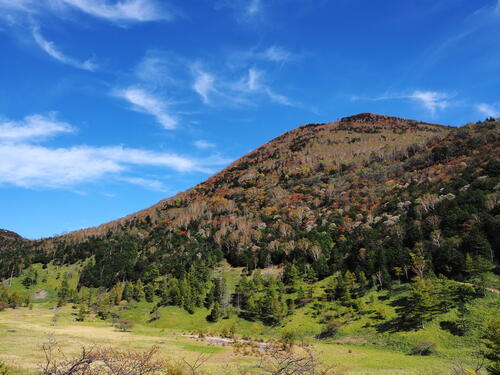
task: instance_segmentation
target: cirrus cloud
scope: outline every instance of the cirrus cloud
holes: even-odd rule
[[[74,67],[80,69],[90,71],[95,71],[98,67],[96,63],[91,59],[86,60],[82,62],[70,57],[66,55],[57,48],[53,42],[45,39],[41,34],[38,27],[34,28],[32,33],[34,39],[38,46],[50,56],[60,62]]]
[[[139,87],[131,86],[124,89],[115,90],[114,94],[130,103],[135,111],[148,114],[154,117],[158,123],[166,129],[174,129],[177,125],[177,119],[169,113],[168,107],[169,103],[163,99],[155,95],[149,91]]]
[[[126,0],[111,2],[104,0],[59,0],[63,3],[79,10],[92,16],[105,19],[114,22],[140,22],[164,20],[171,20],[174,16],[157,2],[152,0]]]
[[[23,22],[30,22],[33,16],[39,16],[45,14],[50,14],[64,18],[67,11],[76,11],[120,25],[143,22],[160,21],[170,21],[175,17],[172,11],[165,6],[165,2],[161,2],[157,0],[119,0],[115,1],[105,0],[0,0],[0,18],[6,19],[11,24]]]
[[[481,103],[477,105],[476,104],[476,109],[485,116],[490,117],[496,118],[500,117],[500,106],[497,107],[490,104],[485,103]]]
[[[438,110],[443,110],[449,107],[452,103],[451,99],[455,96],[454,95],[446,92],[441,91],[419,90],[415,90],[406,94],[394,94],[390,93],[374,97],[366,97],[354,96],[350,99],[357,101],[358,100],[380,101],[391,100],[401,100],[408,99],[418,103],[428,110],[433,117]]]

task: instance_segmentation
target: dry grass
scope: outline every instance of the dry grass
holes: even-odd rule
[[[221,347],[203,341],[181,336],[183,332],[137,325],[132,332],[120,332],[109,324],[98,320],[79,323],[74,320],[73,310],[67,306],[58,312],[36,306],[33,310],[26,309],[8,310],[0,313],[0,361],[4,361],[19,370],[19,374],[27,375],[36,373],[37,365],[43,361],[43,353],[40,347],[47,341],[49,334],[53,336],[67,354],[77,354],[83,346],[89,346],[96,344],[115,347],[125,350],[146,350],[156,344],[159,348],[159,357],[178,362],[196,360],[202,352],[210,357],[205,365],[206,369],[216,374],[222,372],[229,374],[239,366],[245,366],[256,361],[255,357],[244,357],[229,346]],[[321,361],[338,369],[342,368],[345,375],[377,374],[392,375],[399,374],[414,375],[442,369],[448,364],[443,358],[432,357],[418,358],[380,348],[372,347],[353,342],[347,342],[340,344],[332,344],[320,343],[314,344],[315,351],[319,354]],[[54,326],[52,320],[55,313],[61,315]]]
[[[200,352],[210,353],[210,361],[206,364],[208,368],[215,367],[234,358],[231,349],[215,347],[177,336],[171,333],[167,334],[158,329],[144,332],[121,332],[103,322],[89,322],[79,323],[72,320],[70,308],[67,307],[61,311],[54,311],[46,309],[38,309],[30,310],[26,309],[8,310],[0,313],[0,360],[6,362],[10,366],[20,369],[22,373],[33,373],[37,366],[43,359],[42,345],[47,341],[49,334],[53,336],[67,354],[77,354],[82,346],[89,346],[96,344],[117,347],[122,349],[143,350],[155,345],[159,346],[159,356],[178,360],[182,358],[189,360],[195,358]],[[61,314],[60,318],[54,326],[52,319],[55,313]]]

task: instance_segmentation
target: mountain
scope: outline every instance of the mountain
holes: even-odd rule
[[[424,259],[428,270],[461,280],[467,275],[466,256],[494,263],[498,260],[500,224],[498,219],[499,175],[499,121],[494,119],[457,128],[368,113],[364,113],[329,123],[305,125],[284,134],[244,156],[197,186],[139,212],[109,223],[57,237],[25,243],[2,260],[0,271],[6,277],[18,263],[26,265],[36,262],[73,263],[91,258],[83,271],[80,280],[81,285],[110,287],[122,280],[140,280],[149,282],[159,275],[172,275],[181,279],[195,268],[210,267],[225,258],[232,266],[242,266],[249,270],[275,265],[296,264],[302,273],[310,272],[315,278],[324,278],[338,270],[351,270],[377,279],[381,286],[405,274],[407,278],[416,272],[413,261],[416,254]]]
[[[234,162],[226,168],[195,187],[174,197],[166,199],[151,207],[115,221],[96,227],[70,233],[64,237],[69,238],[99,235],[119,229],[123,225],[128,226],[135,221],[151,220],[153,224],[161,223],[165,213],[173,207],[180,206],[175,202],[183,201],[183,205],[195,211],[201,202],[214,206],[209,200],[218,197],[237,203],[241,200],[232,195],[243,189],[252,190],[261,188],[282,187],[293,195],[291,187],[305,180],[317,179],[319,175],[340,176],[344,175],[357,166],[369,162],[371,158],[396,158],[408,152],[407,148],[423,146],[430,139],[444,137],[451,128],[439,125],[368,113],[364,113],[344,118],[339,121],[328,123],[303,125],[276,138]],[[181,213],[171,213],[173,221]],[[233,203],[224,201],[218,203],[219,206]]]
[[[24,243],[29,241],[25,239],[16,233],[11,231],[0,229],[0,253],[4,250],[13,248],[14,250],[20,243]]]

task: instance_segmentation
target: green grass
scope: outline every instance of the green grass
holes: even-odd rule
[[[394,375],[398,374],[413,375],[436,374],[448,373],[452,357],[472,365],[474,352],[477,348],[477,334],[488,319],[497,313],[499,306],[499,296],[489,292],[483,299],[476,299],[470,308],[470,320],[474,333],[458,338],[440,327],[440,321],[456,319],[456,310],[440,315],[423,329],[415,331],[380,332],[376,329],[380,324],[395,317],[396,311],[392,303],[408,292],[407,286],[395,287],[392,292],[371,290],[363,297],[364,307],[360,313],[354,313],[348,318],[348,309],[337,303],[324,303],[320,314],[316,315],[312,304],[296,309],[294,314],[284,319],[280,326],[272,327],[266,326],[259,322],[245,321],[234,314],[213,324],[206,320],[209,310],[202,308],[197,309],[193,315],[176,306],[160,307],[159,312],[160,320],[150,321],[153,304],[144,301],[131,303],[120,312],[121,317],[135,322],[132,332],[120,332],[108,322],[90,314],[84,322],[76,322],[75,318],[77,310],[68,305],[59,310],[51,310],[57,299],[56,289],[59,285],[65,272],[74,274],[69,280],[71,285],[76,285],[79,266],[63,267],[50,266],[44,271],[38,264],[39,284],[27,290],[21,283],[23,275],[14,279],[9,289],[25,295],[44,290],[48,292],[46,299],[34,300],[33,308],[8,309],[0,313],[0,359],[17,368],[17,375],[35,374],[36,364],[43,360],[40,346],[51,332],[69,353],[76,353],[82,345],[102,344],[129,349],[145,349],[158,344],[162,356],[176,360],[183,358],[192,359],[201,353],[210,355],[208,369],[218,369],[222,364],[250,363],[255,360],[235,353],[230,346],[216,346],[204,340],[187,336],[202,333],[206,336],[217,335],[235,326],[237,336],[268,340],[278,338],[285,332],[293,332],[298,340],[304,340],[312,344],[325,363],[340,369],[347,375],[381,374]],[[336,337],[326,340],[314,339],[322,327],[322,316],[327,313],[338,316],[344,323]],[[433,355],[422,357],[408,355],[411,347],[422,341],[436,342],[436,351]],[[228,286],[233,291],[241,271],[223,264],[217,271],[224,274]],[[319,297],[327,280],[315,284],[314,295]],[[56,313],[59,317],[55,325],[51,322]]]
[[[38,284],[27,288],[22,283],[28,271],[24,270],[20,276],[4,281],[4,285],[8,287],[10,292],[16,292],[24,297],[29,295],[33,304],[54,305],[57,300],[57,290],[60,286],[64,276],[67,275],[69,284],[71,288],[75,288],[78,283],[79,273],[81,266],[77,264],[69,266],[57,266],[50,264],[44,269],[41,264],[34,264],[33,267],[38,273]],[[43,291],[47,292],[47,296],[44,298],[36,298],[36,293]]]

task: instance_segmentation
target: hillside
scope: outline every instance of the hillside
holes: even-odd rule
[[[0,229],[0,252],[10,250],[14,250],[23,245],[29,242],[29,241],[25,239],[16,233],[11,231]]]
[[[244,189],[270,188],[280,186],[293,195],[293,188],[283,184],[285,179],[293,183],[297,178],[302,179],[318,175],[341,176],[356,166],[363,165],[375,158],[386,160],[399,158],[408,153],[408,148],[424,145],[431,138],[439,139],[446,135],[450,127],[380,115],[364,113],[329,123],[303,125],[276,138],[232,163],[232,164],[203,183],[185,192],[164,200],[149,208],[116,221],[92,228],[67,234],[64,238],[78,238],[102,234],[110,230],[114,230],[135,220],[152,220],[153,224],[161,222],[162,212],[175,205],[179,200],[183,200],[186,207],[193,201],[195,211],[198,202],[219,196],[236,202],[230,195]]]
[[[242,266],[248,269],[292,262],[311,265],[318,277],[325,277],[338,268],[363,269],[370,277],[383,270],[385,278],[395,278],[394,267],[403,268],[408,278],[409,254],[421,243],[427,256],[432,258],[438,272],[463,280],[465,252],[495,261],[498,248],[495,213],[497,192],[490,186],[498,176],[498,121],[469,125],[458,129],[374,114],[361,114],[330,123],[305,125],[284,134],[243,157],[197,186],[128,217],[97,227],[25,244],[3,262],[0,272],[5,276],[28,259],[45,262],[53,259],[71,263],[94,256],[97,262],[120,268],[108,273],[111,280],[102,281],[107,287],[122,278],[145,279],[144,268],[153,265],[162,273],[175,270],[178,276],[205,253],[209,263],[225,258],[234,266]],[[478,198],[487,209],[473,206],[468,214],[460,213],[453,223],[439,216],[435,209],[444,210],[456,205],[465,186],[472,184],[480,190],[479,197],[464,197],[465,203]],[[456,234],[481,232],[483,237],[469,240],[483,243],[482,247],[467,249],[448,243]],[[433,249],[435,241],[450,247],[449,253],[460,251],[462,259],[434,259],[443,255]],[[125,267],[112,265],[108,258],[116,258],[116,251],[131,254],[130,263]],[[474,215],[487,213],[493,215],[485,221],[474,219]],[[367,263],[367,256],[379,259]]]
[[[137,324],[132,335],[144,345],[152,336],[169,345],[175,353],[220,352],[215,361],[226,361],[227,349],[213,350],[213,342],[232,342],[232,360],[252,362],[252,356],[234,340],[237,334],[245,340],[279,340],[284,346],[299,339],[308,341],[314,349],[325,350],[324,364],[341,364],[348,374],[449,374],[438,369],[460,366],[454,373],[485,374],[484,370],[471,371],[478,357],[492,374],[500,365],[497,354],[499,297],[492,288],[499,289],[498,264],[500,247],[500,121],[492,119],[455,128],[372,114],[361,114],[330,123],[305,125],[279,136],[193,188],[132,215],[100,226],[37,241],[27,241],[10,232],[1,231],[4,245],[0,258],[0,311],[0,324],[23,334],[40,338],[51,320],[65,322],[58,333],[61,338],[99,336],[104,343],[109,335],[115,344],[125,345],[116,332]],[[36,353],[32,343],[8,332],[0,335],[12,340],[3,359],[11,357],[22,363],[27,355],[11,350],[21,344],[27,353]],[[24,328],[16,317],[30,323]],[[195,337],[205,340],[193,346]],[[350,360],[352,352],[359,360]],[[429,356],[421,360],[413,356]]]

